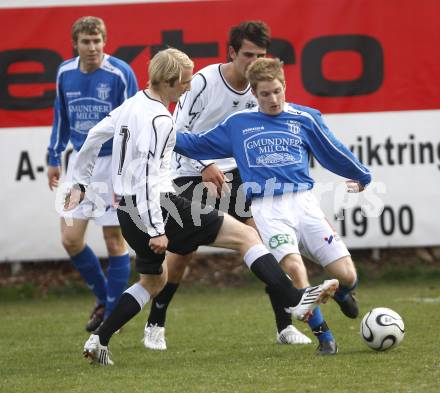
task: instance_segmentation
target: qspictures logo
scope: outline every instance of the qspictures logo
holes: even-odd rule
[[[294,245],[296,243],[295,242],[291,235],[287,234],[278,234],[273,236],[272,236],[269,241],[269,245],[271,249],[275,249],[284,244],[290,244]]]

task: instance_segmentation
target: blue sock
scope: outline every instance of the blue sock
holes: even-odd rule
[[[107,298],[104,319],[108,317],[114,308],[122,294],[127,287],[131,268],[129,253],[119,256],[109,256],[109,261],[107,273]]]
[[[78,254],[71,257],[71,261],[87,284],[91,289],[97,298],[98,304],[105,304],[107,295],[107,286],[106,279],[101,267],[99,260],[91,248],[87,244],[84,249]]]
[[[335,293],[334,296],[337,300],[343,301],[348,294],[348,293],[352,291],[356,288],[358,284],[358,280],[357,279],[353,286],[350,287],[342,285],[339,285],[339,287]]]
[[[332,333],[329,329],[322,315],[319,307],[316,307],[311,318],[309,317],[308,324],[311,329],[313,333],[318,339],[320,343],[324,341],[329,341],[334,340]]]

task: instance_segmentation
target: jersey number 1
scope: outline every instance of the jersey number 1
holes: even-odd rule
[[[119,133],[122,137],[121,147],[120,156],[120,161],[118,169],[118,175],[121,175],[126,153],[127,145],[127,143],[130,137],[130,133],[128,127],[126,126],[122,126],[120,131]]]

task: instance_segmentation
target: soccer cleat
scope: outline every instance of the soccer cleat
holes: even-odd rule
[[[321,284],[317,286],[307,288],[304,292],[299,304],[294,307],[290,308],[293,316],[299,320],[307,322],[309,318],[313,315],[314,308],[321,303],[326,303],[329,297],[333,296],[339,285],[338,279],[329,279],[331,280],[326,280]]]
[[[105,306],[101,304],[95,306],[91,313],[90,318],[85,327],[86,331],[91,332],[95,331],[101,324],[102,323],[104,318]]]
[[[161,327],[156,324],[152,325],[147,323],[144,330],[144,334],[143,343],[145,348],[155,350],[166,350],[167,348],[165,338],[165,328]]]
[[[321,342],[317,348],[316,354],[321,356],[336,355],[338,352],[338,347],[335,341],[333,340],[328,340]]]
[[[92,334],[89,338],[84,345],[83,354],[85,358],[89,359],[91,364],[96,364],[105,366],[114,364],[110,357],[110,353],[107,346],[100,345],[99,335]]]
[[[336,296],[334,296],[334,299],[339,306],[343,314],[349,318],[354,319],[358,317],[359,313],[359,309],[356,298],[355,297],[350,291],[349,293],[344,296],[343,300],[341,300]]]
[[[289,325],[279,333],[277,333],[277,343],[282,344],[292,344],[290,345],[299,344],[310,344],[312,343],[311,339],[302,333],[292,325]]]

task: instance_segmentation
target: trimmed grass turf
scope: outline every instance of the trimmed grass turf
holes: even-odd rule
[[[262,287],[252,281],[248,287],[239,289],[181,288],[169,311],[167,331],[168,352],[154,352],[144,349],[140,342],[146,317],[144,312],[131,321],[120,335],[114,336],[110,344],[116,366],[107,368],[88,365],[81,357],[82,346],[88,335],[82,330],[91,304],[91,297],[83,296],[0,302],[0,393],[29,392],[177,392],[182,393],[253,392],[318,392],[433,393],[439,391],[440,367],[438,336],[440,301],[440,288],[437,281],[421,282],[402,281],[389,284],[363,285],[358,292],[362,315],[372,307],[385,306],[394,309],[403,316],[406,326],[406,336],[400,347],[388,352],[376,353],[363,344],[358,333],[360,318],[354,321],[343,317],[334,301],[323,307],[324,314],[335,335],[341,351],[336,357],[321,358],[315,355],[315,345],[295,346],[276,345],[272,313]],[[311,337],[306,325],[297,322],[296,326]]]

